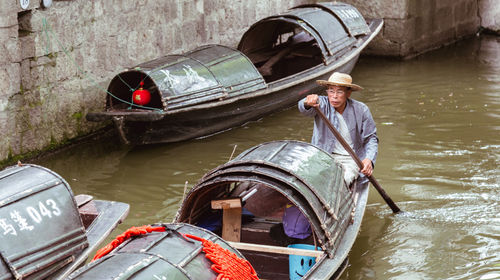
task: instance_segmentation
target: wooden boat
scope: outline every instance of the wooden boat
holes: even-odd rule
[[[330,155],[310,144],[296,141],[276,141],[259,145],[244,152],[231,161],[206,174],[187,195],[176,216],[176,222],[184,222],[197,225],[201,223],[205,213],[213,211],[210,206],[212,201],[233,198],[241,198],[244,202],[244,208],[254,214],[253,221],[241,224],[240,235],[235,237],[230,228],[229,237],[224,236],[226,228],[222,227],[222,238],[240,240],[229,244],[240,250],[251,263],[261,278],[270,279],[290,279],[287,249],[282,243],[271,236],[273,226],[282,222],[283,211],[287,204],[297,206],[310,223],[313,237],[300,242],[314,245],[321,248],[321,254],[316,263],[303,277],[303,279],[334,279],[341,274],[347,263],[348,254],[357,236],[365,209],[368,193],[368,183],[356,181],[349,187],[344,185],[342,168]],[[230,220],[225,226],[231,227]]]
[[[6,169],[0,172],[0,236],[0,279],[63,279],[85,262],[92,251],[96,250],[99,245],[126,216],[129,210],[129,205],[124,203],[96,200],[87,195],[80,195],[74,196],[68,183],[56,173],[40,166],[28,164],[21,164]]]
[[[315,80],[326,79],[334,71],[350,73],[356,63],[361,52],[380,31],[384,22],[380,19],[366,21],[354,6],[342,3],[334,2],[298,6],[283,14],[264,18],[249,28],[242,37],[237,49],[219,45],[207,45],[181,55],[169,55],[141,64],[114,77],[108,86],[105,111],[87,113],[86,120],[98,122],[112,120],[124,143],[146,144],[179,141],[214,134],[259,118],[267,114],[292,106],[307,94],[320,92]],[[142,98],[140,103],[134,98],[136,93],[142,93],[146,90],[148,98]]]
[[[207,173],[188,193],[176,215],[175,224],[164,225],[168,228],[183,232],[192,232],[210,239],[249,261],[260,279],[338,279],[347,265],[348,254],[358,234],[364,213],[368,195],[368,184],[357,180],[350,186],[344,185],[342,168],[330,155],[310,144],[296,141],[275,141],[262,144],[247,150],[234,159]],[[141,271],[140,275],[131,273],[126,275],[120,274],[123,279],[214,279],[218,276],[209,271],[210,265],[198,259],[201,250],[180,244],[172,248],[166,245],[156,245],[160,237],[147,235],[121,245],[110,254],[145,252],[151,256],[158,256],[172,263],[160,268],[157,262],[139,263],[145,256],[130,261],[120,266],[120,259],[109,261],[108,267],[103,262],[83,268],[75,273],[75,279],[87,275],[89,279],[110,270],[115,272],[102,275],[112,278],[123,271]],[[283,226],[283,214],[290,205],[297,208],[307,220],[312,233],[303,239],[293,239],[279,233]],[[299,267],[290,265],[291,259],[289,255],[309,256],[315,258],[315,263]],[[318,250],[290,248],[289,244],[298,242],[303,246],[308,245]],[[198,272],[191,278],[185,276],[192,274],[187,268]],[[94,267],[99,267],[99,273],[89,272]],[[198,277],[200,272],[204,273],[205,277]],[[212,231],[211,235],[207,233],[208,228]],[[176,242],[166,241],[170,245]]]

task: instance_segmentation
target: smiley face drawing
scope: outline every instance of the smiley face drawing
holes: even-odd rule
[[[298,280],[302,278],[315,264],[315,259],[314,257],[310,257],[297,255],[291,255],[289,272],[290,280]]]

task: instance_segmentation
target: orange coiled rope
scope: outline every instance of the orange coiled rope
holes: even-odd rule
[[[182,234],[186,237],[203,242],[203,250],[206,254],[206,256],[213,264],[210,268],[218,274],[217,280],[258,280],[255,270],[247,260],[240,258],[237,255],[230,251],[221,247],[221,246],[210,241],[190,234]]]
[[[125,231],[125,232],[118,236],[106,246],[98,250],[92,261],[94,261],[106,255],[126,240],[131,238],[131,237],[140,235],[150,233],[154,231],[159,232],[165,232],[165,227],[160,226],[156,227],[152,227],[151,225],[145,225],[138,227],[132,227]]]

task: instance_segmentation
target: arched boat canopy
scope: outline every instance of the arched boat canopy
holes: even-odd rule
[[[162,110],[171,110],[232,97],[261,89],[266,88],[265,81],[249,59],[238,51],[228,47],[219,45],[207,45],[181,55],[169,55],[138,65],[132,70],[123,72],[114,77],[108,88],[109,95],[107,101],[107,108],[121,108],[131,106],[131,92],[139,87],[140,80],[144,81],[144,88],[150,90],[152,97],[150,103],[144,106],[148,108],[154,108]]]
[[[262,183],[280,193],[299,208],[309,220],[322,248],[330,254],[339,244],[341,235],[350,222],[350,213],[353,206],[351,193],[344,184],[341,167],[328,153],[308,143],[297,141],[275,141],[256,146],[247,150],[231,161],[207,173],[193,188],[188,194],[177,214],[176,221],[181,222],[196,223],[195,214],[201,212],[200,208],[209,207],[211,200],[231,197],[231,187],[243,182],[249,182]]]
[[[362,35],[367,35],[371,32],[364,18],[354,6],[345,3],[337,2],[325,2],[327,3],[306,4],[298,6],[292,9],[311,8],[317,8],[322,9],[331,13],[335,15],[341,22],[344,27],[350,35],[354,37]]]
[[[311,37],[317,44],[321,52],[325,64],[339,57],[350,49],[350,47],[355,45],[357,36],[370,34],[370,30],[365,20],[356,8],[348,4],[337,2],[310,4],[298,6],[280,15],[267,17],[254,24],[250,28],[243,36],[237,48],[252,59],[252,53],[260,52],[261,50],[284,42],[302,32]]]

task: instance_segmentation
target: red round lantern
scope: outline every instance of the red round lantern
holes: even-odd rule
[[[133,101],[135,104],[143,106],[148,104],[149,103],[151,99],[151,95],[149,91],[144,89],[143,88],[144,82],[142,81],[141,80],[139,89],[135,90],[132,97]]]

